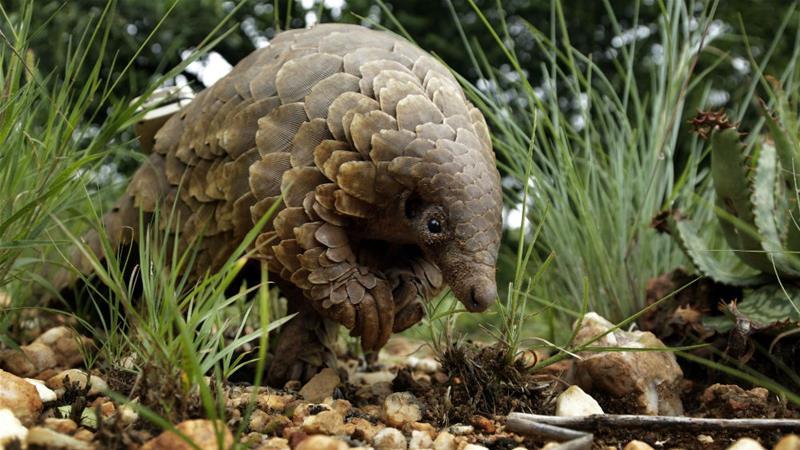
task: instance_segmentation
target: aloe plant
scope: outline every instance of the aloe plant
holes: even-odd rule
[[[760,107],[769,136],[755,138],[749,153],[743,137],[722,111],[701,113],[692,122],[700,136],[709,140],[711,157],[710,172],[714,193],[714,223],[699,223],[674,211],[663,216],[667,229],[701,273],[719,282],[743,288],[743,297],[740,301],[740,311],[745,311],[751,321],[767,326],[777,323],[798,324],[800,320],[800,210],[797,203],[800,198],[800,136],[796,117],[781,92],[775,90],[776,103],[782,119],[778,121],[763,102]]]

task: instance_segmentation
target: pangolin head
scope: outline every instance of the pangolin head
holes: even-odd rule
[[[454,139],[437,139],[433,147],[417,157],[397,158],[390,166],[390,173],[403,175],[410,188],[402,197],[402,219],[413,240],[431,260],[435,261],[442,271],[445,280],[456,296],[469,311],[480,312],[489,307],[497,297],[495,273],[502,228],[501,211],[502,204],[500,178],[485,121],[476,108],[470,110],[470,127],[458,128]]]

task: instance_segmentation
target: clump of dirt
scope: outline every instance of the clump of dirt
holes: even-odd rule
[[[478,346],[471,343],[466,343],[450,347],[441,357],[442,369],[449,377],[445,383],[420,382],[414,379],[409,369],[401,369],[394,381],[393,386],[395,391],[409,391],[413,393],[425,403],[425,419],[440,426],[459,422],[468,423],[476,415],[493,416],[506,414],[512,411],[524,411],[542,413],[552,412],[551,396],[546,393],[552,382],[549,377],[543,377],[533,373],[520,358],[506,358],[507,350],[501,343],[490,346]]]
[[[736,385],[728,385],[716,384],[709,387],[699,396],[700,406],[694,414],[699,417],[726,418],[780,418],[792,416],[791,412],[764,388],[755,388],[748,390]]]
[[[156,363],[148,363],[143,366],[134,388],[130,392],[129,397],[134,398],[138,397],[141,404],[172,423],[178,423],[184,420],[205,417],[205,413],[198,392],[194,389],[188,389],[189,382],[185,374],[174,368]],[[159,429],[152,424],[152,432]]]

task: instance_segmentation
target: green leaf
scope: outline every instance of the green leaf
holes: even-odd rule
[[[761,145],[753,182],[753,190],[754,220],[759,233],[762,237],[761,245],[769,257],[774,263],[779,275],[795,277],[800,276],[797,265],[797,258],[790,254],[783,244],[783,238],[787,225],[791,227],[785,200],[782,194],[784,190],[781,182],[778,182],[778,161],[775,146],[766,142]]]
[[[737,311],[752,321],[767,326],[786,321],[795,324],[800,323],[800,311],[797,306],[800,302],[800,289],[790,286],[782,286],[775,284],[771,284],[759,288],[745,291],[742,301],[737,304]]]
[[[750,188],[744,158],[744,146],[740,143],[738,133],[735,128],[729,128],[721,131],[715,131],[712,136],[711,163],[712,178],[716,194],[716,201],[717,207],[727,214],[717,213],[724,236],[733,250],[738,250],[737,255],[747,264],[754,268],[764,272],[772,272],[772,264],[764,253],[759,238],[749,231],[756,229],[754,221],[753,206],[750,199]],[[728,215],[739,220],[734,222]]]
[[[723,247],[720,237],[721,232],[715,221],[704,228],[704,235],[700,235],[695,225],[690,220],[681,220],[674,222],[674,236],[678,239],[678,243],[690,258],[697,269],[703,274],[710,277],[716,281],[734,286],[749,286],[765,281],[765,277],[760,273],[742,262],[737,253]],[[720,249],[714,249],[715,244],[719,245]],[[670,217],[667,221],[673,221]]]
[[[767,127],[775,143],[776,150],[787,192],[787,200],[790,206],[789,211],[786,245],[790,251],[796,252],[800,251],[800,227],[796,226],[800,218],[800,206],[797,201],[800,194],[798,175],[800,175],[800,146],[794,138],[779,124],[775,120],[764,105],[761,110]],[[779,103],[785,95],[781,93],[776,93]],[[792,114],[786,109],[786,115]]]

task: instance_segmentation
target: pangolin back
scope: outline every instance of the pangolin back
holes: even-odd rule
[[[446,68],[426,52],[395,35],[352,25],[324,24],[310,29],[286,31],[277,35],[270,45],[252,53],[233,68],[232,72],[198,95],[187,107],[173,117],[157,132],[152,155],[131,179],[126,200],[148,214],[160,206],[162,229],[167,223],[168,211],[177,211],[181,226],[180,241],[184,247],[202,232],[203,238],[196,265],[203,271],[217,266],[226,259],[253,225],[283,194],[283,207],[302,207],[310,192],[315,192],[318,201],[312,206],[306,201],[305,212],[340,226],[351,217],[366,217],[371,206],[396,196],[404,187],[402,177],[387,176],[389,165],[415,159],[434,149],[437,139],[461,140],[462,134],[482,151],[483,163],[495,167],[488,130],[481,114],[467,101],[456,80]],[[275,237],[275,222],[269,222],[258,241],[264,243]],[[274,267],[288,279],[294,267],[275,263]],[[499,207],[495,198],[485,202],[492,211]]]

